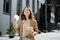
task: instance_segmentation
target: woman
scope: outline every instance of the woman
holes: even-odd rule
[[[34,34],[35,36],[38,32],[38,28],[37,23],[32,13],[32,12],[29,7],[25,7],[23,11],[20,15],[20,31],[19,32],[20,36],[20,40],[34,40]]]

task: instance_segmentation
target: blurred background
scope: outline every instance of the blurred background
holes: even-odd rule
[[[51,32],[53,30],[58,30],[59,32],[60,26],[60,0],[0,0],[0,31],[1,31],[3,35],[5,35],[8,28],[9,28],[9,24],[10,22],[14,17],[14,15],[18,14],[16,15],[20,15],[21,11],[25,8],[23,7],[29,6],[32,10],[36,19],[38,23],[38,26],[39,30],[43,31],[44,30],[48,30],[46,31]]]

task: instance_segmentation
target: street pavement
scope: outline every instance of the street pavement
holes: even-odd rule
[[[39,34],[34,37],[35,39],[36,40],[60,40],[60,31],[58,32],[57,30],[53,30],[56,32],[51,32],[43,33]],[[11,39],[7,36],[9,35],[5,35],[1,37],[0,36],[0,40],[19,40],[19,38],[20,37],[16,36],[15,37]]]

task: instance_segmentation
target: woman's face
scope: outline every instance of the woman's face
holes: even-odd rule
[[[28,8],[25,8],[24,12],[24,16],[25,15],[29,16],[30,12]]]

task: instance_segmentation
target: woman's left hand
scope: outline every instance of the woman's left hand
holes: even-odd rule
[[[34,34],[33,32],[34,36],[38,34],[38,32],[34,32]]]

